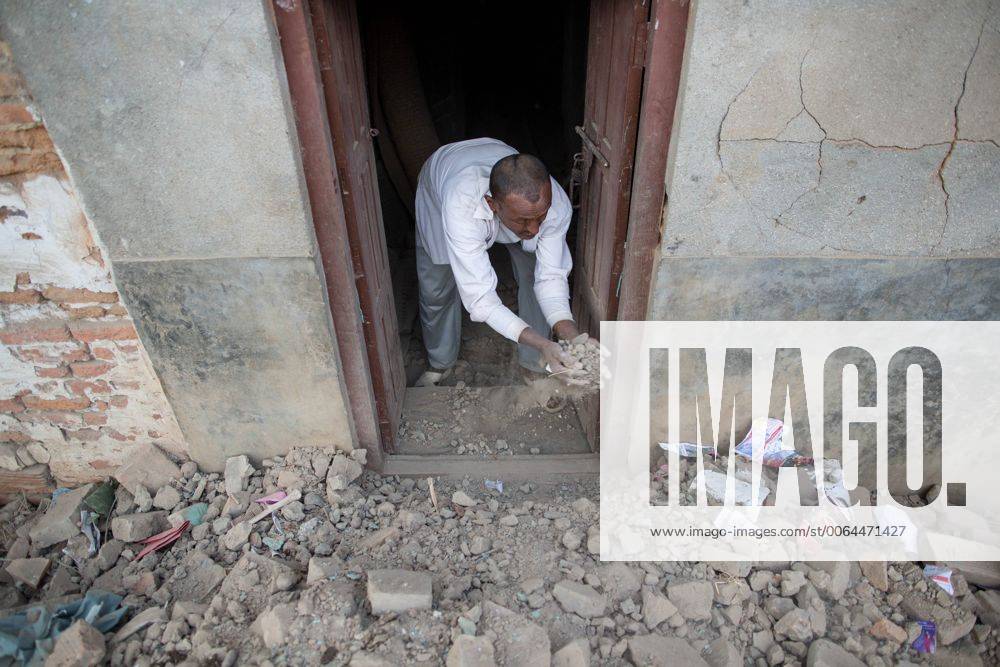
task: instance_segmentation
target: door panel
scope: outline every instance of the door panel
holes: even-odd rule
[[[573,301],[574,315],[581,329],[599,335],[600,321],[617,319],[618,288],[623,262],[637,131],[649,13],[649,0],[591,0],[584,118],[581,130],[586,136],[583,146],[584,161]],[[577,406],[591,445],[596,449],[598,405],[595,399]]]
[[[378,192],[356,7],[355,0],[316,0],[311,7],[317,54],[347,223],[354,274],[363,318],[363,327],[383,450],[393,452],[401,414],[405,378]]]

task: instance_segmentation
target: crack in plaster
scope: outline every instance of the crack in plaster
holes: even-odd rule
[[[945,218],[937,241],[931,249],[932,252],[936,252],[944,240],[950,221],[950,194],[947,188],[944,176],[944,171],[950,159],[958,139],[959,131],[959,108],[966,91],[967,80],[969,72],[979,50],[983,35],[988,21],[984,19],[974,48],[963,75],[961,88],[953,110],[953,136],[947,151],[944,156],[936,171],[936,175],[944,195],[944,206]]]

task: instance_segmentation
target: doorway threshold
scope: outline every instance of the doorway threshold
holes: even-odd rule
[[[599,453],[587,453],[573,454],[531,455],[515,455],[485,459],[472,456],[454,455],[430,455],[390,454],[381,472],[385,475],[397,475],[401,477],[442,477],[447,478],[478,477],[508,481],[559,481],[567,475],[597,477],[599,473]]]

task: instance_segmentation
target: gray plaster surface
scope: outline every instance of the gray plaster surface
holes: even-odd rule
[[[328,332],[329,313],[310,258],[231,259],[159,262],[127,262],[117,264],[118,286],[126,296],[139,330],[189,444],[190,455],[206,470],[221,470],[228,455],[247,454],[256,459],[284,453],[292,446],[338,446],[350,450],[352,439],[334,344]]]
[[[112,259],[260,256],[311,256],[312,235],[276,36],[263,1],[239,0],[148,2],[141,0],[86,2],[58,0],[11,0],[0,4],[0,37],[8,41],[55,142],[67,162],[77,190]]]
[[[1000,318],[1000,258],[942,260],[921,258],[871,259],[799,258],[734,258],[666,258],[659,264],[655,290],[651,295],[651,309],[657,319],[668,320],[988,320]]]
[[[943,4],[926,0],[892,3],[802,1],[798,2],[695,1],[687,42],[679,108],[668,171],[668,200],[662,256],[911,257],[1000,256],[1000,218],[996,214],[996,180],[988,181],[1000,163],[995,137],[1000,131],[1000,53],[996,0],[966,0]]]

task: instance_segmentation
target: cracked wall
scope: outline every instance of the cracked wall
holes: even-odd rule
[[[664,220],[662,260],[651,306],[653,316],[671,316],[674,305],[692,306],[675,288],[679,278],[671,260],[702,258],[813,258],[865,260],[994,260],[1000,255],[1000,1],[964,0],[943,5],[929,1],[878,3],[854,2],[726,2],[694,3],[672,156],[668,168],[668,203]],[[929,271],[943,270],[925,261]],[[797,314],[793,303],[785,314]]]
[[[649,318],[671,320],[994,320],[1000,315],[1000,0],[863,2],[695,0],[689,24],[682,82],[667,171],[667,202],[661,230],[661,250],[650,297]]]
[[[184,458],[188,447],[127,310],[120,302],[120,295],[92,224],[85,216],[44,125],[36,115],[24,81],[12,64],[7,44],[0,42],[0,469],[16,471],[44,463],[61,483],[77,483],[104,478],[140,444],[151,443]]]
[[[242,0],[156,2],[35,0],[0,2],[0,34],[7,40],[73,180],[83,208],[105,244],[120,289],[187,440],[192,458],[204,469],[219,471],[228,455],[246,453],[258,459],[284,453],[292,446],[352,447],[352,425],[347,411],[338,353],[316,246],[280,51],[268,3]]]

